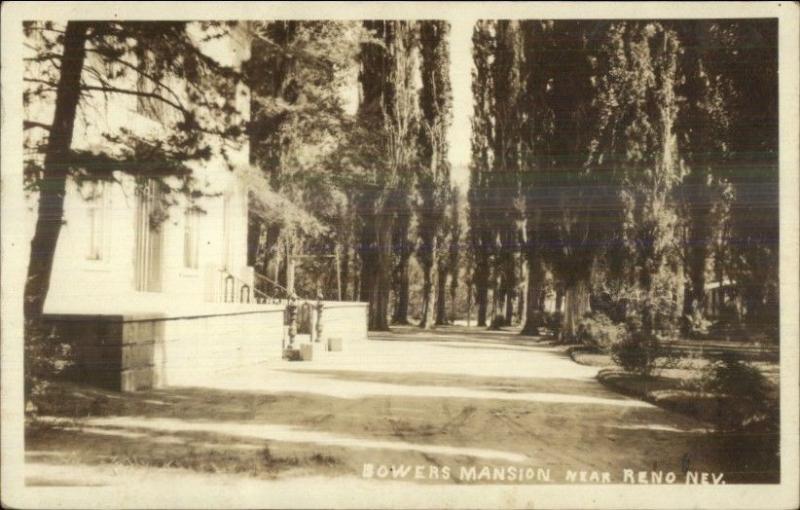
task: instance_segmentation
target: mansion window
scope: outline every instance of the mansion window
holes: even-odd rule
[[[161,95],[166,92],[150,77],[157,79],[163,83],[165,78],[160,76],[155,64],[154,57],[150,51],[143,50],[136,53],[139,60],[143,73],[137,73],[137,91],[141,94],[157,94]],[[136,113],[160,123],[164,121],[164,116],[165,104],[160,100],[154,97],[145,95],[137,95]]]
[[[88,237],[86,255],[86,259],[92,261],[103,261],[108,259],[109,253],[110,213],[110,195],[107,184],[101,180],[97,182],[89,183],[89,192],[86,198],[86,206],[88,225]]]
[[[184,239],[183,262],[184,269],[198,270],[199,248],[199,226],[200,214],[196,209],[190,208],[185,211],[184,218]]]

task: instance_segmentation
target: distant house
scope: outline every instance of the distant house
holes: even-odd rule
[[[743,316],[743,305],[737,284],[731,280],[723,279],[724,280],[710,282],[705,285],[706,299],[706,308],[705,312],[706,316],[713,319],[718,318],[723,314],[726,308],[734,308],[739,316]]]
[[[247,264],[248,188],[231,166],[250,164],[247,142],[240,147],[226,150],[227,162],[220,155],[190,165],[197,177],[208,183],[206,195],[193,201],[179,194],[171,194],[167,202],[157,180],[145,180],[114,171],[114,180],[69,181],[62,226],[44,312],[61,336],[74,343],[79,378],[123,391],[172,384],[192,383],[212,372],[280,356],[284,334],[284,303],[255,300],[254,269]],[[85,99],[86,106],[76,120],[73,149],[89,151],[106,143],[106,136],[126,130],[158,136],[166,133],[169,108],[140,96],[93,93]],[[249,57],[249,41],[240,32],[207,44],[208,55],[226,65],[238,67]],[[250,98],[245,86],[240,85],[233,100],[242,119],[249,118]],[[27,113],[28,119],[48,123],[52,120],[52,104],[32,106]],[[352,304],[355,337],[366,336],[366,312],[362,336],[359,321],[364,304]],[[347,315],[344,304],[331,304],[327,315],[328,333],[336,330],[337,306]],[[125,87],[148,87],[145,79]],[[175,90],[182,90],[181,83],[173,81]],[[31,233],[36,215],[30,215]]]

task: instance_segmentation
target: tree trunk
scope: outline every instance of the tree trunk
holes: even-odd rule
[[[588,282],[580,280],[565,288],[565,306],[562,329],[562,336],[564,340],[571,341],[576,340],[577,326],[579,321],[586,313],[590,311],[589,298],[589,289]]]
[[[437,275],[436,307],[436,314],[435,325],[446,325],[447,323],[446,303],[447,287],[447,276],[448,272],[445,263],[439,261]]]
[[[513,253],[506,253],[504,264],[503,291],[504,305],[505,311],[503,312],[504,318],[504,325],[511,326],[514,318],[514,301],[516,297],[517,276],[516,273],[516,262]]]
[[[263,226],[261,220],[253,214],[251,212],[248,216],[247,245],[247,265],[255,267],[258,265],[258,253]]]
[[[503,311],[504,297],[503,291],[496,278],[494,278],[492,289],[492,306],[491,315],[489,319],[489,327],[496,328],[502,326],[502,323],[498,323],[498,319],[502,319],[504,317],[500,314]]]
[[[555,312],[562,312],[564,299],[564,288],[562,284],[558,284],[556,288]]]
[[[713,201],[710,192],[706,189],[705,174],[696,169],[697,174],[691,174],[687,177],[687,181],[692,188],[691,193],[692,202],[689,207],[689,218],[688,245],[686,249],[686,262],[685,266],[689,279],[689,288],[686,294],[682,309],[685,329],[684,333],[688,333],[688,322],[686,318],[705,314],[705,301],[706,267],[713,235],[711,224],[711,206],[707,204]]]
[[[61,61],[60,78],[57,86],[54,118],[49,135],[43,170],[43,184],[39,190],[38,214],[34,235],[31,242],[31,251],[24,294],[25,338],[30,341],[34,332],[40,328],[44,305],[49,289],[55,252],[61,228],[75,117],[80,96],[80,83],[85,57],[85,45],[89,24],[85,22],[68,22],[64,36],[64,51]]]
[[[481,257],[476,265],[474,276],[474,283],[476,291],[477,313],[477,325],[481,327],[486,327],[486,323],[488,302],[488,276],[489,271],[488,262],[485,258]]]
[[[537,252],[529,253],[528,262],[527,306],[525,316],[525,324],[520,334],[534,336],[539,334],[539,328],[544,325],[544,311],[541,306],[545,276],[543,261]]]
[[[683,312],[685,327],[684,333],[688,333],[689,325],[687,319],[705,315],[706,299],[705,285],[706,285],[705,271],[707,252],[706,247],[695,247],[689,247],[688,258],[686,268],[689,274],[689,286],[685,293],[685,298],[683,304]]]
[[[457,302],[458,276],[458,267],[453,268],[454,273],[451,275],[450,296],[450,307],[451,309],[449,318],[450,322],[454,323],[456,319],[458,314],[457,309]]]
[[[358,286],[354,288],[354,292],[358,291],[358,301],[370,301],[377,268],[377,247],[375,235],[376,229],[375,225],[376,221],[376,217],[373,206],[374,202],[373,198],[369,196],[362,196],[359,202],[359,215],[362,219],[362,222],[358,250],[360,266],[359,279]]]
[[[423,273],[423,285],[422,306],[420,324],[420,328],[427,329],[433,325],[434,319],[434,311],[433,309],[435,301],[434,270],[436,263],[436,240],[433,245],[429,253],[422,257]]]
[[[348,287],[350,275],[350,247],[346,244],[343,243],[340,248],[341,255],[339,259],[339,264],[341,288],[341,299],[344,301],[348,301]],[[351,300],[356,301],[355,297]]]
[[[382,212],[375,220],[375,235],[377,252],[376,263],[369,294],[369,330],[376,331],[389,331],[388,315],[389,311],[389,296],[391,289],[392,235],[391,216]]]
[[[409,263],[412,252],[411,242],[409,238],[411,219],[411,207],[410,198],[405,191],[397,190],[393,197],[394,204],[392,207],[397,213],[394,223],[393,236],[393,246],[397,247],[397,263],[393,272],[393,285],[395,297],[395,304],[392,317],[392,324],[408,324],[409,290]]]
[[[514,317],[514,306],[516,297],[516,293],[515,286],[507,290],[505,298],[505,325],[509,326],[513,325]]]
[[[409,296],[410,279],[409,276],[409,265],[410,257],[404,255],[401,264],[396,285],[397,298],[392,321],[395,324],[408,325]]]

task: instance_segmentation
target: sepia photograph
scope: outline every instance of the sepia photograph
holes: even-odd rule
[[[3,6],[3,172],[2,177],[3,505],[21,508],[267,507],[384,508],[792,508],[798,503],[798,158],[797,3],[656,4],[639,12],[630,4],[540,4],[418,3],[247,3],[143,2],[138,10],[104,3],[10,3]]]

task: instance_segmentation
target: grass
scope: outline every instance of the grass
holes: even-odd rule
[[[710,432],[715,430],[723,445],[720,450],[721,456],[729,456],[726,462],[738,462],[760,473],[777,472],[779,465],[779,436],[777,414],[761,415],[763,421],[744,422],[732,428],[720,425],[736,418],[738,412],[742,412],[741,406],[748,406],[749,395],[722,395],[709,390],[703,379],[706,368],[713,362],[697,349],[683,348],[678,358],[670,360],[669,368],[660,368],[648,376],[628,372],[616,366],[609,354],[577,346],[568,349],[569,356],[577,363],[601,368],[596,378],[606,387],[624,395],[641,399],[668,410],[690,416],[704,424]],[[766,391],[767,407],[777,411],[779,394],[779,367],[776,350],[766,354],[763,350],[752,351],[750,356],[736,352],[742,358],[750,358],[749,364],[757,368],[766,380]],[[714,345],[713,357],[725,352],[725,346]]]

